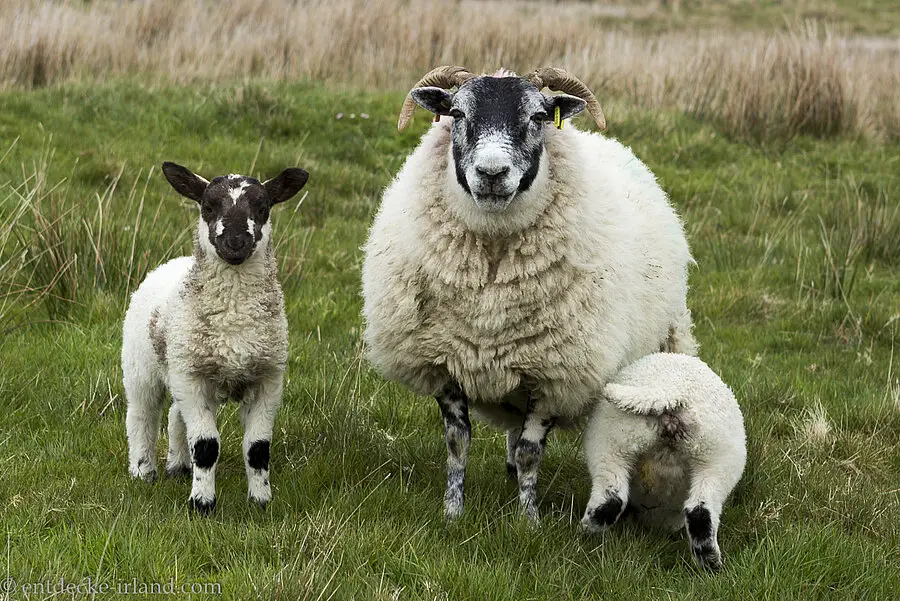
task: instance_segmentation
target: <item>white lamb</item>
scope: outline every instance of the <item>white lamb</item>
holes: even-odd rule
[[[133,295],[124,321],[122,355],[123,378],[127,401],[126,425],[129,444],[129,464],[131,475],[151,482],[156,479],[156,445],[165,391],[169,391],[173,399],[168,418],[169,444],[167,475],[193,474],[189,506],[203,514],[215,507],[215,470],[219,452],[219,436],[216,426],[216,407],[229,397],[241,402],[240,415],[244,430],[243,447],[250,500],[263,506],[272,498],[268,472],[270,443],[275,417],[281,403],[283,376],[287,358],[288,329],[271,236],[270,211],[273,205],[293,197],[305,184],[309,175],[301,169],[287,169],[264,184],[253,178],[235,175],[214,178],[211,182],[174,163],[163,163],[164,176],[179,193],[198,202],[200,211],[193,256],[173,259],[149,274]]]
[[[582,523],[588,531],[598,531],[613,524],[628,506],[642,522],[673,530],[686,526],[693,556],[701,567],[719,568],[722,561],[716,536],[723,504],[741,477],[746,461],[745,435],[741,411],[731,390],[705,363],[696,357],[669,353],[656,353],[640,359],[621,370],[604,389],[602,399],[595,408],[584,434],[585,454],[592,480],[592,492]]]
[[[602,128],[603,116],[595,97],[582,83],[561,69],[545,68],[529,76],[475,76],[458,67],[441,67],[426,75],[413,90],[400,118],[401,127],[409,120],[414,102],[445,118],[431,128],[385,193],[365,247],[363,289],[368,357],[378,371],[422,394],[436,397],[444,419],[449,471],[444,514],[455,518],[463,508],[463,484],[470,440],[469,407],[507,431],[507,469],[518,479],[522,511],[537,519],[536,478],[547,434],[557,420],[565,423],[585,413],[606,381],[628,362],[661,349],[691,353],[696,352],[686,300],[688,264],[692,261],[680,220],[649,169],[618,141],[562,125],[562,121],[586,108]],[[543,86],[579,95],[543,95]]]

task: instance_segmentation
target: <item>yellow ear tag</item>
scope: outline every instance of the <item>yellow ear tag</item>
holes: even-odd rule
[[[557,129],[562,129],[563,125],[563,120],[561,119],[561,115],[560,106],[556,106],[554,112],[554,124]]]

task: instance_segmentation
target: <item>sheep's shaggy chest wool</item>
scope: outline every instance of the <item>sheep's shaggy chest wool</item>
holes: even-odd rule
[[[689,314],[685,306],[686,268],[690,256],[678,219],[647,168],[618,142],[571,128],[549,131],[542,167],[543,186],[513,202],[506,228],[482,223],[453,188],[449,124],[436,123],[386,192],[367,244],[363,277],[369,358],[381,372],[425,395],[434,395],[452,379],[459,384],[475,409],[494,411],[509,401],[521,408],[524,388],[552,401],[556,416],[580,415],[606,379],[625,363],[663,347],[675,326],[687,335],[687,351],[693,350]]]

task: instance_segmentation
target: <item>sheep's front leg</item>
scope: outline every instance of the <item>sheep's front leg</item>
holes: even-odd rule
[[[506,467],[508,479],[517,480],[516,453],[516,448],[522,432],[522,428],[511,428],[506,431]]]
[[[244,430],[243,443],[243,452],[248,484],[248,499],[263,508],[271,499],[271,490],[269,473],[270,444],[276,416],[282,401],[283,381],[282,373],[266,377],[259,385],[248,390],[242,402],[240,415]]]
[[[536,488],[539,469],[546,443],[547,436],[555,423],[555,417],[549,414],[539,401],[533,399],[529,403],[524,420],[521,433],[515,449],[515,465],[518,477],[520,507],[525,516],[536,522],[539,517]]]
[[[448,453],[447,466],[447,486],[445,494],[445,517],[449,519],[457,518],[462,513],[464,500],[464,483],[471,436],[471,427],[468,414],[468,400],[461,390],[454,384],[436,397],[443,417],[445,434],[445,441]]]
[[[171,390],[185,424],[189,449],[191,450],[192,484],[189,506],[200,514],[208,514],[214,509],[216,500],[215,487],[215,471],[220,449],[220,439],[216,424],[216,404],[213,391],[203,380],[196,376],[171,376]]]

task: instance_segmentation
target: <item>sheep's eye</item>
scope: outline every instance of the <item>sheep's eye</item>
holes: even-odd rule
[[[533,122],[538,123],[542,123],[548,121],[548,114],[542,111],[534,114],[531,118]]]
[[[207,220],[212,217],[214,212],[212,207],[208,204],[204,204],[201,208],[201,215]]]
[[[455,108],[454,108],[449,111],[449,116],[453,117],[455,119],[464,119],[465,115],[459,110]]]

